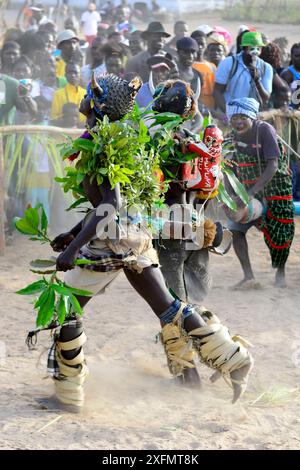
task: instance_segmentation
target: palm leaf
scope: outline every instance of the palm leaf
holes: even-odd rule
[[[224,168],[223,171],[226,175],[230,184],[238,197],[247,205],[249,202],[249,197],[247,192],[244,186],[238,179],[234,173],[230,168]]]
[[[18,176],[16,187],[16,193],[18,194],[24,190],[25,190],[27,181],[28,175],[30,171],[29,166],[32,162],[33,157],[34,141],[30,140],[26,154],[24,158],[22,158],[22,168]]]
[[[20,168],[22,160],[22,147],[24,140],[25,136],[23,135],[18,135],[16,141],[15,139],[15,144],[11,158],[9,158],[9,156],[7,161],[8,165],[7,172],[6,171],[7,184],[10,185],[12,176],[14,172],[17,165],[17,163],[19,168]],[[11,142],[8,147],[10,150],[12,143],[12,139]],[[17,171],[17,175],[18,177],[18,173]]]
[[[55,175],[59,177],[63,177],[64,175],[64,166],[62,161],[60,157],[60,154],[57,148],[56,149],[55,143],[52,139],[48,139],[47,147],[49,150],[48,156],[51,163],[55,172]]]
[[[218,190],[218,200],[219,200],[229,207],[232,210],[237,210],[237,205],[235,201],[234,201],[226,190],[222,181],[219,183]]]
[[[8,164],[10,158],[9,157],[12,146],[16,136],[14,135],[8,135],[4,141],[5,145],[4,154],[4,163],[5,165]]]

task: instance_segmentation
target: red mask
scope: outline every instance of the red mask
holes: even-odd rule
[[[222,131],[216,126],[212,125],[213,126],[209,126],[204,130],[203,141],[208,148],[209,148],[209,152],[212,157],[217,158],[221,156],[222,148],[222,144],[223,140],[224,140]]]
[[[203,141],[207,147],[211,147],[211,146],[215,147],[222,144],[223,140],[224,140],[222,131],[217,127],[213,125],[214,126],[209,126],[204,130]]]

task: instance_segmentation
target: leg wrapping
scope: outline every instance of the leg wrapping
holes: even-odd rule
[[[57,340],[56,345],[56,360],[59,366],[59,373],[57,377],[55,377],[55,386],[57,398],[63,403],[73,405],[80,407],[83,406],[84,398],[84,391],[83,386],[88,374],[88,369],[85,362],[82,346],[86,341],[86,337],[83,331],[78,337],[72,340],[64,342]],[[71,351],[75,349],[77,354],[71,359],[66,359],[63,355],[64,351]]]
[[[252,345],[239,335],[231,336],[228,329],[222,324],[217,316],[204,307],[197,307],[197,310],[206,323],[206,326],[197,328],[187,333],[183,328],[182,321],[179,324],[186,335],[192,339],[193,345],[199,356],[200,360],[208,366],[217,370],[210,380],[215,381],[218,377],[222,375],[228,384],[229,377],[234,393],[234,402],[243,394],[246,389],[249,375],[253,367],[254,361],[248,349]]]
[[[206,323],[205,327],[198,328],[189,332],[188,336],[192,338],[194,347],[198,353],[200,360],[208,366],[218,371],[211,378],[214,382],[218,376],[217,374],[222,375],[228,384],[229,377],[233,388],[237,385],[239,386],[239,392],[237,392],[237,397],[241,396],[246,389],[248,381],[249,375],[253,367],[254,361],[248,349],[250,343],[240,336],[231,336],[228,330],[220,321],[217,316],[204,309],[201,315],[205,319]],[[240,368],[241,372],[238,379],[233,378],[232,374],[239,370]]]
[[[247,343],[239,336],[231,337],[227,328],[220,323],[214,323],[205,327],[198,328],[188,333],[188,336],[192,337],[194,346],[197,350],[202,361],[211,367],[219,370],[224,376],[242,367],[252,363],[252,358],[246,346]]]
[[[183,371],[188,368],[195,368],[194,358],[195,360],[195,352],[193,349],[192,341],[188,338],[186,334],[182,334],[181,328],[178,326],[177,320],[180,316],[185,305],[183,304],[172,323],[168,323],[163,326],[160,337],[166,353],[168,365],[171,374],[176,377],[183,375]]]

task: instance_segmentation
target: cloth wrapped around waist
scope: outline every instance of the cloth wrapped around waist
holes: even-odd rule
[[[157,266],[159,265],[157,254],[152,245],[152,235],[142,223],[134,224],[130,222],[125,222],[113,221],[108,227],[107,236],[103,235],[100,239],[96,236],[86,245],[81,249],[79,258],[86,259],[97,262],[97,264],[87,265],[82,265],[81,268],[102,272],[121,269],[125,267],[141,272],[145,268],[152,265]],[[94,212],[92,210],[86,217],[83,222],[83,227],[89,222]],[[109,237],[113,233],[114,235]]]

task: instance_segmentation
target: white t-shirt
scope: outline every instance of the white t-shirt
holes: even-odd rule
[[[85,89],[89,83],[90,82],[92,77],[92,73],[94,72],[97,79],[100,75],[102,75],[106,73],[106,66],[104,63],[93,69],[91,69],[91,65],[89,64],[86,65],[82,67],[81,72],[81,84]]]
[[[81,19],[82,24],[83,22],[83,32],[85,36],[96,36],[97,34],[97,26],[100,21],[101,21],[101,17],[99,13],[96,11],[86,11],[82,14]]]

